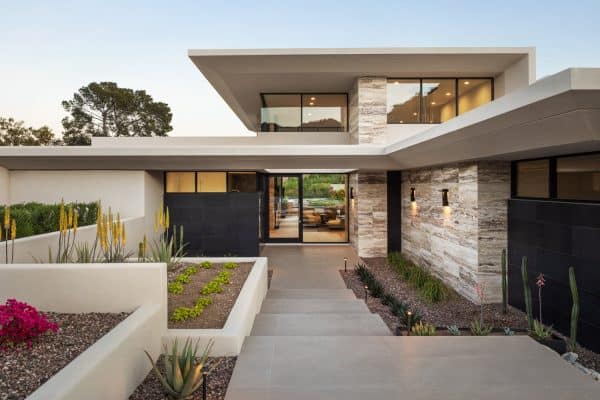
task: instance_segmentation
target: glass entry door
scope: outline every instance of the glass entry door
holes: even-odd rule
[[[268,187],[266,199],[267,207],[265,208],[268,218],[267,237],[267,241],[276,242],[331,243],[343,243],[348,241],[348,176],[344,174],[301,174],[269,175],[268,180]]]
[[[301,232],[300,210],[301,206],[300,200],[301,196],[300,191],[300,175],[271,175],[268,179],[268,237],[270,241],[295,242],[300,240]]]

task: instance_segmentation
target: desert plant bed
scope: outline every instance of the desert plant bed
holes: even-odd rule
[[[127,317],[128,313],[94,313],[72,314],[47,312],[43,313],[49,321],[58,325],[58,330],[54,332],[48,332],[32,340],[30,344],[23,343],[0,350],[0,400],[24,399],[84,351],[106,334]]]
[[[401,278],[384,257],[362,258],[368,269],[382,286],[384,291],[401,301],[411,311],[421,316],[424,323],[428,323],[436,327],[436,335],[451,335],[447,328],[455,324],[460,330],[461,336],[471,335],[469,327],[472,322],[479,317],[480,307],[456,293],[452,293],[444,300],[435,303],[425,300],[419,290],[415,288]],[[484,324],[495,328],[489,335],[504,335],[503,327],[510,327],[515,335],[527,334],[528,323],[526,313],[509,305],[507,314],[503,314],[501,304],[489,304],[484,306]],[[396,332],[399,326],[401,334],[406,335],[406,325],[400,323],[398,317],[392,313],[392,309],[387,305],[383,304],[381,298],[376,298],[369,293],[367,297],[367,306],[371,311],[380,315],[392,332]],[[339,271],[346,284],[355,294],[359,298],[365,299],[365,285],[361,281],[353,268],[348,268],[347,272]],[[600,367],[600,355],[578,345],[575,352],[580,356],[577,361],[586,367],[597,371]],[[565,339],[559,332],[552,332],[558,337]]]
[[[202,263],[180,263],[168,272],[168,329],[222,329],[254,264],[250,263],[216,263],[204,262]]]
[[[210,370],[214,364],[215,365],[207,379],[207,386],[206,391],[208,400],[223,400],[236,363],[237,357],[210,357],[207,361],[206,369]],[[155,373],[154,374],[151,370],[143,382],[128,399],[132,400],[165,400],[169,399]],[[191,400],[198,400],[202,399],[202,387],[189,398]],[[159,369],[164,373],[164,365],[161,358],[158,363]]]

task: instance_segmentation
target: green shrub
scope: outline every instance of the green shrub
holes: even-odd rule
[[[421,293],[425,299],[429,302],[434,303],[439,302],[446,299],[449,295],[448,290],[444,284],[439,280],[435,278],[432,278],[426,281],[422,289]]]
[[[222,293],[223,289],[222,285],[230,284],[230,279],[231,273],[228,271],[223,271],[214,278],[206,284],[201,290],[201,294],[206,295],[217,293]]]
[[[45,204],[33,202],[11,205],[11,218],[15,219],[17,223],[17,238],[53,232],[57,231],[59,226],[59,216],[60,204]],[[79,227],[96,224],[98,205],[97,201],[89,203],[69,203],[65,204],[66,208],[72,207],[78,213],[78,223]],[[5,206],[0,206],[0,220],[4,220]]]
[[[433,325],[429,324],[424,324],[421,322],[416,323],[411,329],[411,333],[416,336],[435,336],[436,334],[436,329]]]
[[[225,264],[224,262],[223,268],[228,269],[234,269],[238,268],[239,265],[237,263],[233,262],[226,262]]]
[[[168,292],[172,294],[181,294],[183,291],[183,284],[180,282],[175,281],[175,282],[170,283],[168,286]]]
[[[221,293],[223,290],[222,285],[218,282],[213,280],[213,281],[208,282],[201,290],[201,294],[206,295],[217,293]]]
[[[189,319],[198,317],[204,310],[207,306],[213,303],[212,299],[208,297],[199,297],[196,301],[193,307],[180,307],[174,310],[171,316],[171,320],[180,322]]]
[[[414,264],[405,258],[401,253],[393,252],[388,255],[388,261],[392,269],[411,286],[417,289],[422,297],[427,301],[434,303],[446,300],[451,295],[451,291],[441,280],[434,276],[428,271]]]

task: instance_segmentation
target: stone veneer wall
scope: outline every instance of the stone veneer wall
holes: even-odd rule
[[[487,302],[497,302],[501,300],[500,262],[501,250],[506,247],[507,215],[507,200],[510,195],[510,164],[503,162],[475,162],[405,171],[402,175],[402,250],[407,256],[420,265],[428,268],[450,285],[459,293],[477,303],[476,285],[482,283],[487,285]],[[442,207],[442,189],[449,189],[449,207]],[[410,204],[410,190],[413,186],[416,190],[416,203]]]
[[[384,143],[387,123],[386,104],[387,100],[386,95],[387,80],[383,77],[360,77],[356,81],[352,90],[349,95],[349,127],[351,143],[358,144],[380,144]]]
[[[387,175],[385,171],[360,171],[350,175],[350,187],[353,188],[354,198],[350,200],[350,228],[349,232],[350,242],[360,257],[385,257],[387,253]]]

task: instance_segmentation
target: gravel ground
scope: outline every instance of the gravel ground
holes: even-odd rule
[[[473,320],[479,316],[480,307],[455,293],[445,302],[431,304],[421,299],[417,291],[406,284],[388,265],[386,258],[364,258],[364,262],[389,293],[421,312],[424,321],[439,327],[445,327],[449,325],[456,325],[462,328],[468,328]],[[526,314],[520,310],[510,306],[506,315],[502,314],[500,304],[484,305],[484,319],[486,323],[498,328],[508,326],[514,329],[527,329],[527,324]],[[380,315],[393,333],[398,325],[397,318],[391,313],[389,308],[381,304],[380,300],[369,296],[367,305],[371,311]],[[591,351],[578,345],[575,352],[579,355],[578,362],[588,368],[598,371],[600,370],[600,354]],[[346,273],[339,271],[348,287],[352,289],[358,298],[364,298],[364,287],[353,270]],[[557,336],[565,338],[560,333],[554,332]]]
[[[207,363],[209,369],[212,363],[218,362],[217,366],[211,373],[208,378],[207,399],[212,400],[221,400],[225,398],[226,391],[236,362],[237,357],[215,357],[209,359]],[[153,371],[150,372],[144,381],[129,398],[131,400],[166,400],[170,398],[165,395],[161,384]],[[202,388],[188,399],[198,400],[202,399]],[[162,362],[159,362],[159,367],[162,371]]]
[[[115,314],[98,313],[76,314],[67,314],[46,312],[45,314],[49,320],[59,324],[59,331],[39,337],[33,341],[30,348],[23,344],[5,351],[0,351],[0,399],[5,400],[24,399],[81,353],[107,333],[129,315],[125,313]]]
[[[223,293],[215,293],[208,296],[213,300],[213,304],[206,307],[201,315],[196,318],[183,321],[176,322],[169,319],[168,326],[171,329],[222,329],[247,277],[252,268],[253,263],[238,263],[238,268],[234,269],[228,270],[231,274],[231,283],[223,286]],[[198,268],[198,272],[192,275],[189,283],[183,285],[183,293],[179,294],[168,294],[168,315],[170,316],[177,307],[192,307],[196,301],[198,297],[202,296],[200,291],[204,285],[224,270],[223,265],[214,263],[211,269]],[[175,279],[178,274],[183,271],[186,267],[195,264],[181,264],[169,273],[169,282]]]

